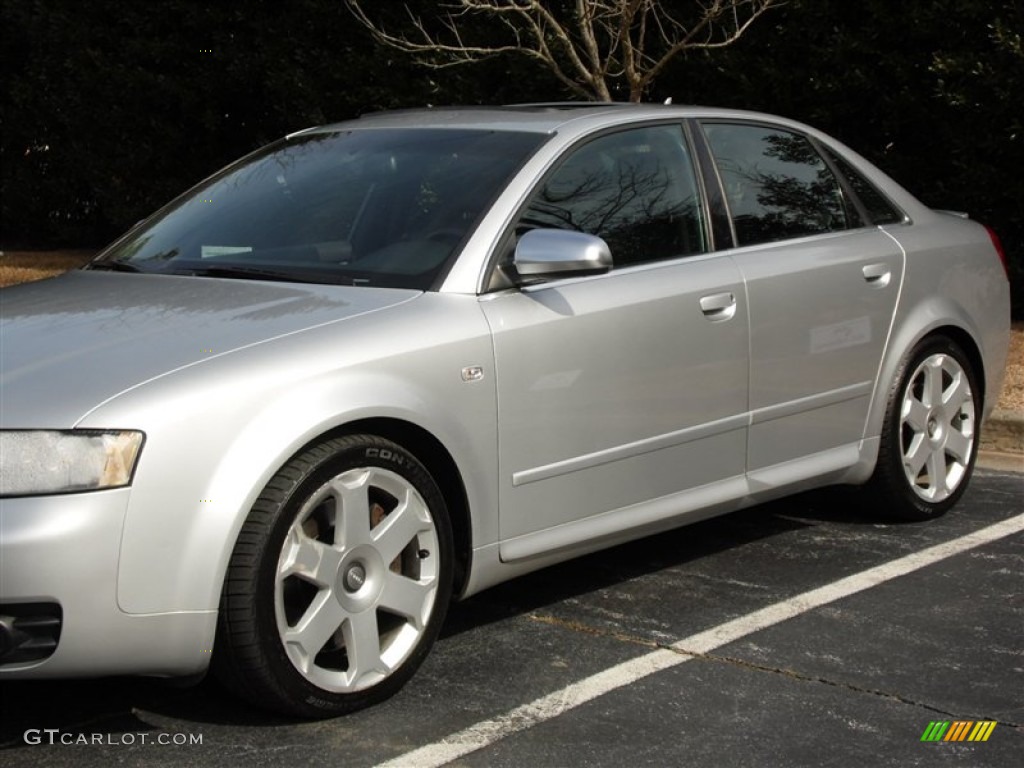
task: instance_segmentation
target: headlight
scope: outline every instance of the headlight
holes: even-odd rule
[[[95,490],[130,485],[134,468],[145,436],[137,431],[72,430],[68,431],[24,430],[0,431],[0,496],[17,496]]]

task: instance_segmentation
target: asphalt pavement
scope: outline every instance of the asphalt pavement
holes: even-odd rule
[[[139,679],[7,683],[0,687],[0,760],[6,766],[208,765],[259,766],[330,764],[352,768],[377,765],[534,766],[1013,766],[1024,748],[1024,474],[981,468],[959,506],[939,521],[910,524],[879,523],[854,489],[830,490],[776,502],[582,558],[508,583],[452,607],[441,639],[411,684],[383,705],[335,720],[303,723],[279,718],[232,699],[210,680],[187,690]],[[932,723],[993,723],[986,741],[921,741]]]

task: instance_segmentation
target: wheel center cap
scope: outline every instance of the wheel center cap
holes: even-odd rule
[[[350,566],[344,574],[344,585],[346,590],[353,593],[362,588],[366,581],[366,572],[365,567],[361,564],[357,563]]]
[[[926,431],[928,440],[933,444],[937,444],[945,438],[946,428],[944,423],[939,414],[931,413],[926,422]]]
[[[362,545],[353,548],[346,553],[339,564],[332,590],[334,597],[342,608],[349,613],[358,613],[375,607],[385,583],[387,570],[379,553],[372,546]]]

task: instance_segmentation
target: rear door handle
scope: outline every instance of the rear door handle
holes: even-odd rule
[[[735,315],[737,305],[735,296],[731,291],[705,296],[700,299],[701,310],[705,317],[712,321],[719,321],[731,319]]]
[[[865,265],[862,269],[862,273],[866,282],[874,287],[883,288],[889,284],[891,277],[891,270],[887,264],[882,263]]]

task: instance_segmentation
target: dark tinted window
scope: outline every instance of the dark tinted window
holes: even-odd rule
[[[117,261],[119,267],[159,273],[272,278],[303,281],[427,289],[458,251],[460,244],[520,164],[545,138],[537,134],[467,130],[415,129],[381,129],[299,135],[268,147],[187,194],[110,251],[95,266]]]
[[[739,245],[747,245],[846,229],[848,225],[841,188],[836,178],[812,145],[804,136],[779,129],[755,125],[707,123],[704,128],[724,186]]]
[[[848,162],[826,147],[829,158],[849,183],[855,194],[867,211],[871,223],[876,225],[896,223],[903,221],[904,217],[888,200],[879,190]]]
[[[534,196],[519,223],[519,233],[531,228],[550,228],[573,229],[602,237],[608,244],[616,265],[641,263],[698,253],[707,249],[692,162],[680,126],[656,126],[620,132],[596,139],[573,151],[545,182]]]

